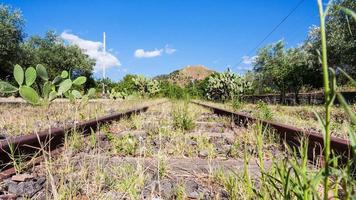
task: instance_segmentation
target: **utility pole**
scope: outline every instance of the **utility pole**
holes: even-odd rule
[[[102,89],[102,93],[104,97],[105,95],[105,87],[106,71],[106,67],[104,63],[103,65],[103,78]],[[106,54],[106,35],[104,31],[103,34],[103,53]]]
[[[104,31],[103,34],[103,53],[106,54],[106,35]],[[104,63],[103,70],[103,77],[105,80],[106,76],[106,67]]]

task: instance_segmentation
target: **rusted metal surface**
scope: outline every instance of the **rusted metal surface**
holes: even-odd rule
[[[256,118],[249,115],[243,114],[245,113],[234,112],[212,106],[198,102],[191,101],[196,104],[212,110],[216,114],[227,116],[232,116],[237,124],[245,126],[249,123],[253,123],[259,121],[264,125],[273,128],[280,137],[282,141],[288,144],[293,147],[299,147],[301,137],[308,138],[309,143],[308,150],[309,158],[314,161],[318,161],[318,159],[322,159],[323,149],[324,147],[322,134],[316,131],[306,131],[300,128],[297,128],[292,126],[274,122],[262,120]],[[330,143],[331,150],[335,155],[340,156],[340,161],[347,162],[351,156],[351,149],[349,141],[339,138],[332,136]]]
[[[29,159],[40,154],[41,148],[45,148],[46,151],[52,151],[61,146],[67,133],[70,134],[72,130],[80,131],[80,133],[87,134],[91,129],[94,130],[101,124],[127,117],[137,113],[144,112],[151,106],[155,106],[166,102],[163,101],[156,104],[148,106],[145,106],[128,110],[129,111],[114,113],[103,117],[82,122],[63,128],[52,128],[35,133],[30,134],[22,136],[7,140],[0,141],[0,171],[2,171],[10,168],[12,160],[10,154],[11,150],[10,148],[14,149],[16,155],[21,155],[22,159]]]
[[[23,165],[22,170],[24,170],[36,165],[40,164],[40,163],[45,161],[45,159],[44,155],[42,155],[28,161]],[[0,181],[8,178],[12,176],[17,172],[14,166],[11,167],[6,169],[2,171],[0,171]],[[50,152],[50,154],[52,158],[58,155],[62,152],[63,148],[63,147],[59,148],[58,148]],[[0,199],[1,200],[1,197]]]
[[[318,105],[323,104],[325,99],[324,94],[323,92],[316,92],[312,93],[300,93],[298,94],[298,98],[299,102],[297,103],[296,101],[295,94],[289,93],[286,94],[284,98],[284,104],[291,105],[303,104],[310,105]],[[262,101],[271,104],[280,104],[280,94],[266,94],[264,95],[246,95],[242,97],[243,100],[250,103],[257,103],[258,101]],[[356,103],[356,91],[344,91],[340,93],[344,96],[344,97],[347,103],[351,104]],[[339,104],[338,100],[336,98],[334,104]]]

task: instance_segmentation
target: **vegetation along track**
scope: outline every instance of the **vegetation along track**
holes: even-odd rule
[[[154,105],[131,110],[127,112],[109,116],[76,125],[76,132],[73,128],[51,130],[53,140],[47,138],[41,143],[48,145],[51,140],[51,146],[58,145],[60,141],[64,141],[59,151],[54,154],[43,148],[41,153],[43,158],[37,164],[26,168],[22,168],[23,160],[14,158],[11,154],[7,154],[7,160],[15,165],[10,172],[16,172],[14,176],[3,177],[0,187],[0,193],[3,197],[41,199],[51,198],[63,199],[150,199],[157,197],[164,199],[235,199],[249,192],[246,186],[246,180],[254,180],[250,183],[258,186],[262,170],[267,170],[271,167],[273,160],[286,158],[288,154],[280,142],[281,136],[291,143],[297,144],[296,131],[290,132],[291,127],[271,125],[276,131],[265,129],[255,120],[234,114],[228,111],[204,105],[189,104],[185,102],[162,103]],[[32,149],[27,142],[32,141],[31,145],[40,148],[37,137],[28,135],[25,140],[16,139],[13,141],[22,152]],[[84,135],[77,131],[82,129],[93,130]],[[250,126],[241,126],[248,122]],[[60,136],[56,139],[57,131]],[[147,111],[137,115],[141,111]],[[283,131],[285,135],[279,135]]]
[[[46,156],[39,165],[33,166],[25,170],[18,169],[17,174],[4,180],[0,189],[4,195],[12,195],[37,199],[45,198],[80,199],[135,199],[159,197],[163,199],[179,199],[183,198],[200,199],[232,199],[237,192],[242,194],[247,191],[238,191],[235,181],[240,181],[235,175],[249,174],[252,178],[260,176],[260,164],[258,160],[259,150],[255,148],[258,141],[255,124],[248,128],[236,126],[231,118],[219,116],[200,106],[181,102],[172,102],[149,107],[146,112],[106,124],[101,126],[86,137],[74,131],[65,140],[60,152],[54,156]],[[264,134],[262,146],[264,165],[268,169],[272,160],[284,157],[283,149],[272,134]],[[25,179],[16,182],[18,177]],[[248,161],[244,158],[248,157]]]
[[[91,130],[95,130],[99,125],[113,120],[117,120],[131,115],[140,112],[146,111],[149,106],[145,104],[144,106],[132,108],[125,111],[119,112],[112,112],[105,116],[81,122],[74,123],[71,125],[66,125],[62,127],[54,127],[44,130],[30,134],[24,134],[21,136],[5,139],[0,140],[0,170],[6,169],[10,167],[14,167],[14,161],[15,157],[21,156],[21,161],[29,160],[31,158],[35,157],[40,151],[45,150],[43,148],[48,151],[52,151],[61,146],[66,136],[70,135],[74,130],[79,131],[84,134],[88,134]],[[0,179],[9,175],[3,172],[0,175]],[[159,101],[155,103],[158,104],[164,103],[164,101]],[[8,172],[10,173],[14,171],[10,169]]]

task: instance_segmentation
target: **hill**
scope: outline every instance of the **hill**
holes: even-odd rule
[[[178,85],[183,86],[188,84],[192,81],[197,80],[202,80],[209,76],[210,75],[216,71],[214,71],[202,65],[196,65],[192,66],[188,65],[188,66],[182,69],[171,72],[173,73],[162,75],[156,76],[155,79],[160,80],[167,80]]]

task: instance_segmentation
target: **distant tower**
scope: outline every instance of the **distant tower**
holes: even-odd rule
[[[106,35],[104,31],[103,34],[103,53],[106,54]],[[103,68],[103,79],[107,78],[106,77],[106,67],[104,63]]]

